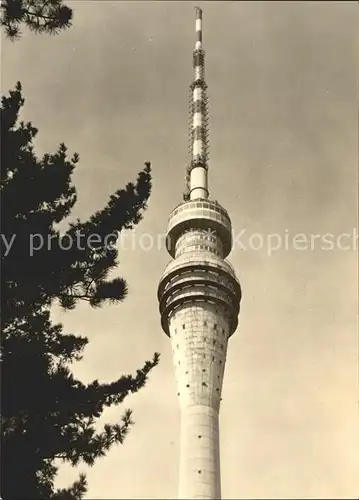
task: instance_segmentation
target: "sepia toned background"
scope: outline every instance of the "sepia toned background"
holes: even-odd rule
[[[349,238],[341,240],[352,248],[323,250],[319,238],[313,249],[281,248],[269,256],[267,247],[251,248],[247,237],[256,232],[265,240],[270,233],[293,236],[297,233],[340,236],[357,228],[358,166],[357,86],[358,76],[358,4],[354,2],[202,2],[210,115],[210,192],[230,212],[235,236],[246,229],[248,248],[236,244],[230,258],[242,283],[243,295],[239,329],[229,342],[221,412],[222,498],[357,498],[359,491],[359,458],[357,314],[357,253]],[[54,150],[61,141],[81,157],[73,179],[80,197],[72,216],[84,218],[103,206],[114,191],[134,179],[146,160],[153,161],[153,190],[145,216],[134,235],[124,235],[117,274],[128,280],[129,295],[122,305],[93,310],[85,304],[66,314],[54,307],[53,320],[63,322],[67,331],[90,337],[84,359],[73,368],[80,379],[110,381],[135,370],[156,351],[161,352],[161,364],[154,370],[146,387],[127,400],[125,406],[108,410],[100,421],[118,421],[125,407],[133,408],[135,424],[125,442],[91,468],[62,466],[58,482],[61,487],[77,477],[79,471],[87,471],[89,486],[87,498],[176,498],[179,450],[179,415],[169,339],[161,332],[156,295],[158,280],[169,257],[162,245],[150,245],[149,235],[160,242],[172,207],[181,202],[187,157],[188,87],[191,77],[191,53],[195,39],[193,2],[127,2],[123,1],[67,1],[74,12],[74,27],[54,38],[25,33],[20,42],[2,41],[2,93],[7,92],[20,79],[26,99],[23,116],[40,129],[35,146],[39,154]]]

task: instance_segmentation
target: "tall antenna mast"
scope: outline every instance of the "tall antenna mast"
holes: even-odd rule
[[[205,53],[202,47],[202,11],[199,7],[195,7],[196,15],[196,41],[193,53],[193,80],[190,87],[190,163],[187,169],[186,184],[187,184],[184,196],[185,200],[201,198],[208,199],[208,178],[207,174],[208,166],[208,121],[207,104],[208,102],[206,93],[207,85],[205,81]]]

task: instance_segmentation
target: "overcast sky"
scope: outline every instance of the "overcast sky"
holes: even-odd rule
[[[202,9],[210,105],[210,194],[230,212],[237,242],[230,256],[244,289],[239,329],[229,342],[221,412],[222,498],[357,498],[359,490],[359,440],[357,376],[357,260],[353,239],[340,234],[352,234],[357,226],[358,169],[357,146],[358,6],[356,2],[199,2]],[[80,197],[72,215],[83,218],[104,206],[112,192],[135,179],[147,159],[153,163],[153,190],[148,209],[132,240],[130,234],[124,237],[118,274],[128,279],[129,296],[122,305],[93,310],[84,304],[71,313],[54,310],[54,320],[63,322],[67,331],[90,337],[84,360],[75,367],[75,373],[87,382],[95,378],[108,382],[136,369],[157,350],[162,358],[145,388],[127,400],[125,406],[109,410],[102,420],[118,421],[125,407],[132,407],[136,423],[122,447],[117,447],[88,471],[89,490],[86,498],[172,498],[177,496],[179,445],[179,413],[170,344],[160,327],[156,291],[159,279],[169,257],[163,247],[142,248],[150,241],[141,235],[163,236],[170,210],[181,201],[187,157],[188,87],[191,76],[191,53],[195,39],[193,2],[73,1],[74,27],[56,37],[25,34],[20,42],[2,44],[2,88],[4,93],[20,79],[26,100],[23,117],[38,127],[37,152],[54,151],[61,141],[81,155],[74,179]],[[69,484],[84,468],[62,467],[58,485]],[[269,255],[268,234],[282,240],[281,248]],[[293,248],[293,236],[303,232],[301,249]],[[331,251],[322,239],[327,232],[335,243]],[[303,238],[320,235],[307,250]]]

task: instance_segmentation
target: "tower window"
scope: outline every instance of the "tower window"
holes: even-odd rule
[[[185,324],[184,325],[183,323],[182,328],[185,329]]]
[[[206,386],[208,385],[204,382],[202,382],[202,386]]]
[[[199,440],[201,438],[203,437],[200,435],[198,435]]]
[[[189,388],[190,386],[190,384],[187,384],[186,387]]]
[[[198,470],[198,474],[201,474],[202,471],[200,470]]]
[[[207,326],[207,320],[204,320],[204,326]]]
[[[216,343],[216,340],[213,340],[213,345],[217,344]]]
[[[223,347],[223,344],[220,344],[220,348],[223,349],[224,345]]]
[[[202,372],[206,372],[206,369],[202,369]]]
[[[217,324],[214,324],[214,328],[216,331],[217,327]]]
[[[215,357],[213,355],[212,357],[212,361],[215,361]]]

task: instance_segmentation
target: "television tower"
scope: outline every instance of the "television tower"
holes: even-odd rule
[[[158,296],[162,328],[171,341],[181,414],[179,499],[221,499],[219,432],[219,412],[228,340],[237,328],[241,296],[241,289],[232,266],[225,259],[232,249],[232,231],[230,218],[226,210],[216,201],[209,199],[208,182],[208,130],[206,85],[205,78],[205,55],[202,45],[202,10],[196,7],[196,42],[193,54],[193,80],[190,86],[190,150],[191,156],[186,179],[187,186],[183,202],[172,211],[169,219],[167,237],[167,249],[172,258],[161,277],[158,289]]]

